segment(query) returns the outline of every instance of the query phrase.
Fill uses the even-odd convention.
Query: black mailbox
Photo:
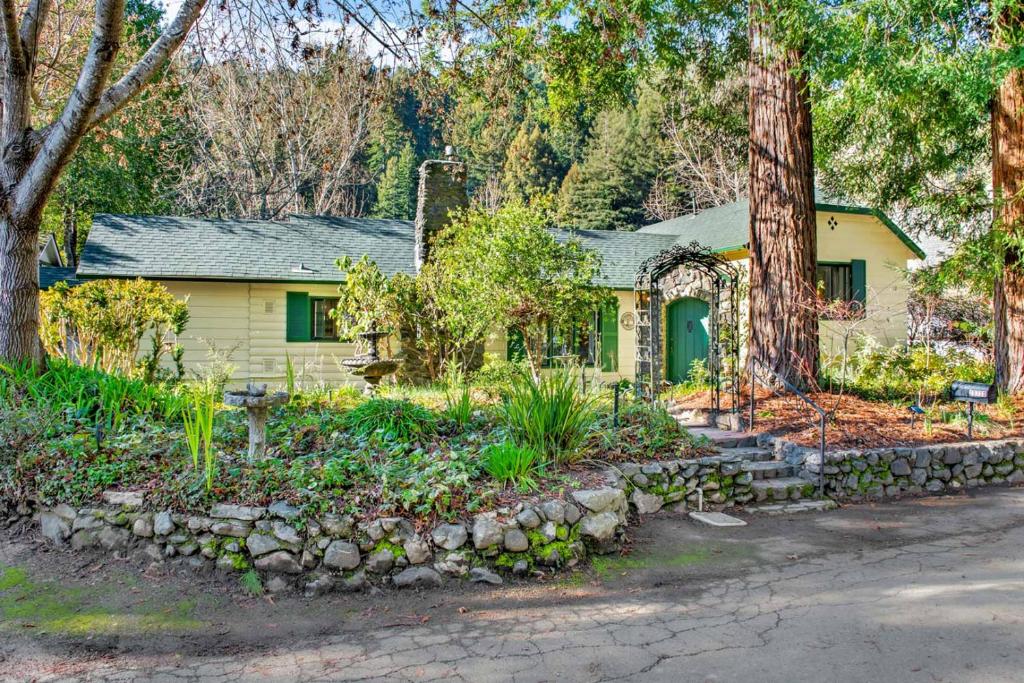
[[[995,385],[975,382],[956,381],[951,384],[950,394],[951,399],[968,403],[968,438],[973,440],[973,430],[974,404],[990,404],[995,402],[997,398],[997,393]]]
[[[964,402],[983,404],[993,404],[997,399],[997,393],[995,385],[976,382],[956,381],[952,383],[950,392],[952,400]]]

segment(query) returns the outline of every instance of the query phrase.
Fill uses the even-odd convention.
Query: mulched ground
[[[933,416],[929,427],[919,415],[913,424],[906,403],[870,401],[854,396],[820,392],[810,394],[811,399],[831,413],[826,432],[827,448],[831,450],[893,446],[908,446],[966,441],[966,405],[954,403],[943,403],[930,408]],[[767,390],[759,390],[756,401],[755,430],[779,436],[799,444],[813,447],[818,445],[819,436],[817,414],[794,395],[778,396]],[[975,439],[992,439],[1024,436],[1024,401],[1018,400],[1012,417],[995,406],[976,406]],[[674,401],[680,408],[706,408],[710,406],[710,396],[706,391]],[[749,413],[748,389],[741,397],[741,408],[745,416]]]

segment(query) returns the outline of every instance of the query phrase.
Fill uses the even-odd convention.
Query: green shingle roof
[[[39,287],[42,291],[48,289],[58,282],[65,281],[72,285],[78,284],[75,278],[75,270],[72,268],[65,268],[40,264],[39,269]]]
[[[142,216],[120,216],[101,214],[95,217],[77,274],[82,278],[141,277],[152,279],[183,279],[337,283],[342,279],[334,261],[344,254],[356,259],[366,254],[387,274],[414,273],[414,227],[411,221],[302,216],[292,216],[287,222]],[[674,243],[671,236],[605,231],[554,231],[559,240],[574,235],[603,256],[603,285],[630,289],[639,263]]]
[[[96,215],[78,270],[79,278],[136,277],[155,279],[338,283],[342,278],[334,263],[343,254],[357,259],[366,254],[388,275],[414,272],[414,226],[412,221],[292,215],[287,221],[101,215]],[[575,236],[602,256],[602,284],[617,289],[631,289],[640,263],[675,244],[698,243],[718,252],[744,247],[748,241],[748,202],[742,201],[644,227],[637,232],[552,230],[560,241]],[[923,258],[921,250],[882,213],[867,209],[820,204],[818,209],[872,215],[889,227],[914,253]]]
[[[639,233],[675,235],[678,243],[683,244],[695,241],[715,251],[726,251],[745,247],[749,241],[749,200],[742,200],[693,214],[679,217],[641,228]],[[925,258],[925,252],[887,216],[883,212],[868,208],[841,205],[819,197],[816,204],[817,211],[874,216],[881,222],[913,253],[919,258]]]
[[[227,219],[206,219],[148,216],[124,216],[101,214],[95,217],[78,271],[80,278],[139,277],[154,279],[193,279],[297,282],[338,282],[343,279],[334,262],[338,257],[348,255],[356,259],[366,253],[388,275],[413,270],[413,225],[411,221],[294,216],[285,222]]]
[[[686,215],[641,228],[638,233],[645,234],[675,235],[677,243],[685,245],[695,241],[702,245],[715,251],[724,251],[745,246],[749,240],[749,204],[745,200],[705,210],[697,214]]]

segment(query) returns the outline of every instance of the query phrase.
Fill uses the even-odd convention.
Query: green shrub
[[[632,457],[646,457],[675,454],[683,449],[694,445],[692,437],[660,403],[650,403],[640,400],[625,399],[621,402],[617,429],[613,426],[614,418],[610,411],[602,417],[601,450],[607,452],[615,452]]]
[[[437,419],[434,413],[424,407],[405,399],[381,398],[372,398],[348,413],[346,417],[346,426],[358,437],[380,439],[386,441],[410,442],[435,433],[437,426]]]
[[[516,378],[529,373],[529,368],[525,360],[515,361],[510,361],[492,354],[486,354],[484,364],[470,376],[471,385],[480,389],[495,398],[507,393],[511,388]]]
[[[26,407],[42,409],[64,414],[73,419],[101,425],[108,432],[119,432],[127,420],[147,416],[164,420],[174,419],[181,410],[182,400],[163,385],[147,383],[141,380],[79,366],[59,359],[51,359],[45,371],[39,372],[38,368],[29,364],[0,364],[0,400],[5,407],[23,403]]]
[[[521,447],[534,449],[545,458],[554,462],[570,461],[577,457],[597,418],[596,395],[582,392],[577,384],[577,374],[571,369],[558,369],[543,377],[536,384],[529,376],[520,375],[515,379],[499,411],[500,418],[513,441]]]
[[[181,334],[188,322],[188,303],[175,298],[160,282],[137,280],[95,280],[73,287],[60,283],[40,294],[40,337],[48,355],[108,371],[141,376],[151,382],[157,378],[162,354],[175,347],[164,342],[169,336]],[[140,342],[148,334],[154,337],[150,352],[140,361]]]
[[[482,453],[485,469],[495,481],[506,487],[510,486],[524,492],[538,489],[537,477],[543,472],[543,460],[536,450],[529,448],[524,448],[509,442],[503,442],[499,444],[492,444],[483,449]]]
[[[462,384],[461,386],[455,387],[449,387],[446,391],[446,405],[445,416],[461,428],[467,426],[472,420],[474,409],[470,388],[468,384]]]
[[[899,344],[888,349],[868,340],[847,362],[845,386],[850,392],[868,400],[916,400],[929,401],[946,397],[953,381],[960,380],[986,382],[993,382],[994,370],[990,364],[981,361],[962,351],[930,352],[923,346],[906,347]],[[842,384],[841,363],[835,363],[836,370],[822,370],[822,385],[835,389]]]

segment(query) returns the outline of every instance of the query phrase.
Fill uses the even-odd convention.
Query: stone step
[[[784,478],[792,477],[795,473],[795,468],[791,465],[782,461],[749,461],[744,463],[742,467],[743,471],[750,472],[753,476],[754,480],[762,480]]]
[[[757,445],[757,441],[756,434],[724,430],[710,427],[691,427],[687,430],[695,437],[705,437],[720,449],[729,449],[736,448],[753,447]]]
[[[776,501],[791,500],[797,500],[803,497],[805,490],[809,487],[813,490],[813,483],[798,477],[781,477],[769,479],[759,479],[752,482],[751,489],[755,496],[756,501],[772,500]]]
[[[836,502],[830,499],[823,500],[804,500],[797,502],[773,504],[749,507],[745,509],[748,513],[774,515],[791,514],[805,512],[821,512],[836,509],[838,506]]]
[[[754,447],[739,447],[735,448],[729,448],[720,450],[720,454],[734,456],[746,461],[756,462],[771,461],[775,459],[775,454],[769,449]]]

